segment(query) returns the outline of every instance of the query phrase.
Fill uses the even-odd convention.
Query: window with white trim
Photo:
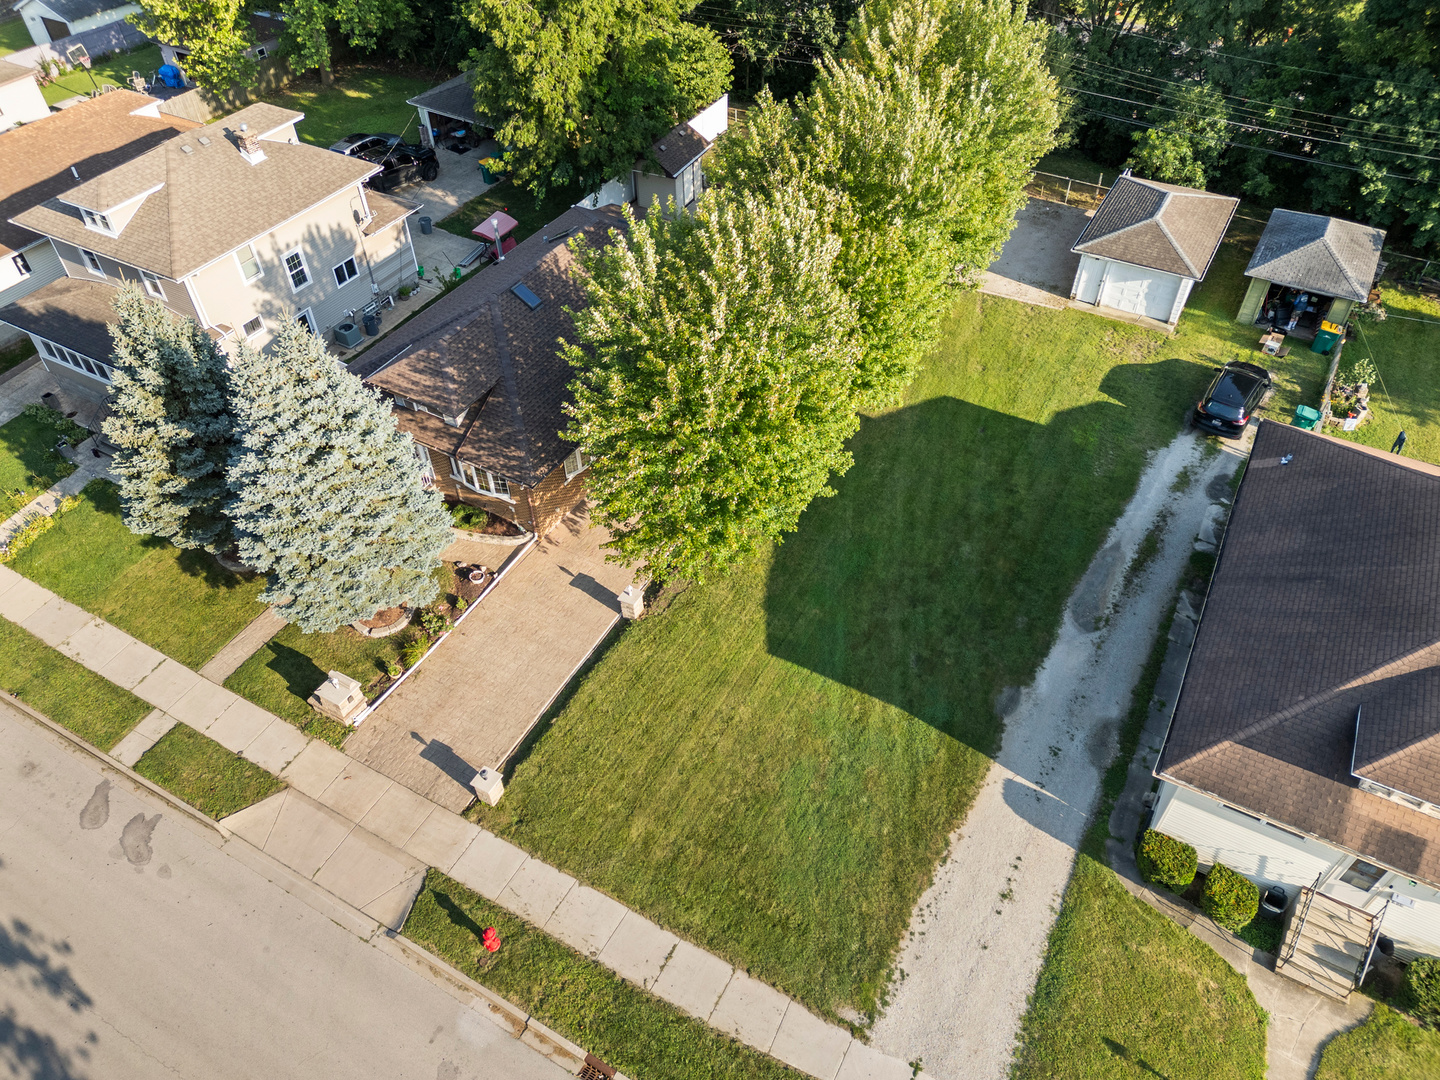
[[[149,296],[160,299],[165,299],[165,294],[160,280],[157,275],[147,271],[141,270],[140,272],[145,291]]]
[[[111,381],[111,370],[110,366],[77,353],[45,339],[39,339],[42,352],[46,357],[88,374],[107,383]]]
[[[333,273],[338,286],[343,286],[359,275],[355,260],[352,256],[333,268]]]
[[[86,227],[110,235],[115,235],[114,230],[108,218],[105,214],[82,208],[81,211]]]
[[[421,485],[428,489],[434,486],[436,478],[432,460],[428,449],[418,443],[414,443],[413,448],[417,462],[420,468]]]
[[[489,471],[461,461],[453,455],[449,457],[452,477],[475,491],[496,496],[507,500],[511,499],[509,482]]]
[[[243,280],[248,284],[259,278],[264,273],[252,244],[246,244],[235,253]]]
[[[253,55],[258,59],[263,59],[268,56],[268,51],[267,47],[263,45],[258,45],[254,50]]]
[[[292,291],[297,291],[306,286],[310,283],[310,276],[302,252],[297,248],[285,254],[282,260],[292,286]]]
[[[91,251],[84,249],[80,249],[83,261],[86,267],[91,273],[101,277],[106,277],[104,269],[97,254]]]
[[[262,318],[258,315],[253,318],[245,322],[242,326],[242,331],[247,339],[253,338],[264,330],[264,324]]]
[[[17,252],[12,257],[12,261],[18,273],[22,278],[30,275],[32,271],[27,259],[23,253]]]
[[[567,482],[588,468],[592,459],[582,453],[581,449],[577,449],[564,459],[565,478]]]
[[[297,313],[295,317],[295,321],[302,324],[311,334],[317,334],[317,331],[311,310],[307,308]]]

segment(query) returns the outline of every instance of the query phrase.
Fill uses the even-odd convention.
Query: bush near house
[[[1182,891],[1192,883],[1197,871],[1197,853],[1194,847],[1152,829],[1148,829],[1143,836],[1137,855],[1139,869],[1147,881],[1165,886],[1175,891]]]
[[[1405,988],[1401,1004],[1405,1010],[1412,1014],[1428,1029],[1440,1029],[1440,959],[1421,957],[1407,965]]]
[[[1207,877],[1200,905],[1205,914],[1221,926],[1233,930],[1238,930],[1251,922],[1258,911],[1259,891],[1258,887],[1242,875],[1217,862]]]
[[[1440,1076],[1440,1034],[1418,1028],[1399,1013],[1383,1004],[1377,1004],[1369,1019],[1363,1024],[1334,1038],[1325,1048],[1314,1080],[1437,1080]]]

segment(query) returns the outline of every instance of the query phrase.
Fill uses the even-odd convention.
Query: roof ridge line
[[[1169,243],[1182,262],[1191,272],[1191,276],[1198,280],[1201,276],[1193,262],[1170,231],[1163,217],[1165,211],[1175,193],[1167,191],[1161,205],[1155,213],[1154,220]]]
[[[1369,292],[1368,286],[1361,286],[1351,274],[1344,261],[1331,243],[1331,229],[1340,219],[1331,217],[1320,239],[1329,255],[1335,262],[1343,278],[1352,285],[1357,292]]]
[[[1425,645],[1395,657],[1353,678],[1347,682],[1312,695],[1260,719],[1228,737],[1168,765],[1167,770],[1210,758],[1228,748],[1264,732],[1313,708],[1333,700],[1348,691],[1393,677],[1436,665],[1440,660],[1440,641],[1433,641]],[[1418,663],[1424,659],[1430,659],[1431,663]]]

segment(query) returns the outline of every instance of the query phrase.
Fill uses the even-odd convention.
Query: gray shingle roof
[[[463,73],[410,99],[407,103],[450,118],[464,120],[476,125],[492,129],[499,126],[493,119],[479,116],[475,109],[474,93],[468,73]]]
[[[573,321],[565,309],[579,310],[587,300],[576,273],[577,263],[564,238],[581,231],[594,247],[605,244],[609,229],[623,226],[623,217],[612,208],[597,210],[574,207],[433,305],[406,327],[406,344],[386,349],[371,365],[359,360],[350,369],[370,384],[451,416],[466,416],[457,429],[432,416],[399,408],[396,419],[423,444],[486,468],[511,481],[534,487],[575,449],[558,435],[568,422],[563,412],[572,371],[559,350],[559,338],[573,334]],[[533,310],[510,291],[523,282],[542,302]]]
[[[107,283],[64,277],[49,283],[0,310],[0,320],[21,329],[62,344],[93,359],[108,359],[113,345],[108,326],[114,317],[113,302],[118,290]]]
[[[68,23],[72,24],[83,19],[124,6],[131,0],[44,0],[45,6],[57,14]]]
[[[1236,198],[1124,175],[1115,182],[1071,250],[1078,253],[1113,259],[1197,280],[1203,279],[1239,202]]]
[[[15,223],[176,280],[362,180],[379,167],[369,162],[304,144],[267,141],[261,144],[266,159],[252,166],[234,144],[241,123],[247,123],[252,134],[263,134],[304,115],[267,104],[256,104],[202,128],[190,131],[12,217]],[[116,238],[86,228],[76,204],[101,212],[154,188]]]
[[[1440,820],[1360,790],[1351,770],[1358,711],[1362,736],[1356,763],[1377,764],[1397,749],[1419,748],[1396,766],[1421,775],[1408,782],[1428,790],[1440,780],[1440,758],[1423,745],[1440,704],[1440,469],[1285,425],[1263,421],[1234,507],[1157,774],[1419,878],[1440,884]]]
[[[6,85],[27,78],[34,78],[36,73],[33,69],[19,65],[0,59],[0,85]]]
[[[1340,219],[1282,209],[1273,211],[1245,272],[1249,276],[1284,285],[1360,302],[1366,301],[1375,279],[1385,235],[1383,230]]]

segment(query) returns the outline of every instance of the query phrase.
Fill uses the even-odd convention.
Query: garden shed
[[[418,110],[421,140],[424,145],[434,147],[449,145],[456,139],[473,148],[497,126],[493,119],[478,116],[475,109],[474,94],[469,74],[463,73],[406,101]]]
[[[1383,230],[1332,217],[1281,209],[1273,211],[1244,274],[1252,279],[1236,321],[1247,324],[1284,322],[1286,331],[1308,340],[1323,320],[1343,327],[1355,304],[1365,304],[1381,269],[1380,258],[1385,235]]]
[[[1195,283],[1203,279],[1239,202],[1234,198],[1132,176],[1128,172],[1116,180],[1071,250],[1081,256],[1070,297],[1079,302],[1144,316],[1174,327]]]

